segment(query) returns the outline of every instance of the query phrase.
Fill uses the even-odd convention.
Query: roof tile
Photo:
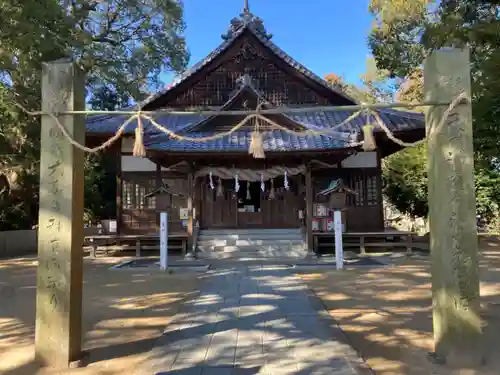
[[[152,135],[146,140],[145,145],[148,150],[160,150],[176,152],[227,151],[247,151],[250,145],[251,139],[251,130],[247,131],[239,131],[217,139],[200,142],[189,140],[169,139],[162,135]],[[339,136],[311,135],[307,135],[298,136],[281,130],[277,130],[263,133],[264,151],[282,151],[315,150],[338,149],[350,147],[352,143],[350,138],[350,134],[343,134]],[[214,132],[206,132],[204,133],[190,133],[188,137],[198,139],[211,136],[215,134]]]

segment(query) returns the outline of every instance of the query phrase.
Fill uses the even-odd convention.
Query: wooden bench
[[[413,246],[413,236],[416,234],[412,232],[392,231],[385,231],[383,232],[351,232],[343,233],[343,247],[346,248],[355,247],[360,249],[360,254],[365,256],[367,247],[402,247],[406,248],[407,253],[411,253]],[[318,232],[313,233],[314,245],[314,249],[319,250],[319,249],[328,247],[334,249],[334,243],[319,243],[319,239],[322,237],[330,237],[334,238],[334,232]],[[391,237],[400,240],[392,241],[387,240]],[[359,240],[357,241],[348,241],[350,240]]]
[[[118,243],[131,241],[135,242],[136,257],[141,257],[141,250],[160,250],[159,242],[157,245],[144,245],[143,242],[152,241],[159,241],[159,235],[152,234],[148,235],[127,235],[105,234],[99,234],[97,235],[86,236],[85,239],[90,243],[91,249],[90,254],[91,258],[95,258],[99,245],[103,242],[109,243],[110,242],[114,242]],[[186,255],[188,238],[187,233],[170,233],[167,239],[175,239],[181,242],[181,246],[169,246],[169,249],[180,249]],[[105,251],[106,255],[108,254],[107,248]],[[122,251],[123,247],[121,247]]]

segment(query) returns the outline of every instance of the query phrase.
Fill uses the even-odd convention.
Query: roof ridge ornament
[[[255,90],[257,90],[257,86],[256,83],[248,73],[246,73],[235,79],[237,89],[241,89],[243,87],[250,87],[254,89]]]
[[[251,12],[249,7],[248,0],[245,0],[243,10],[238,17],[233,18],[230,23],[229,29],[226,33],[222,35],[222,39],[226,41],[232,39],[235,33],[243,27],[247,26],[251,26],[256,30],[260,32],[266,39],[272,39],[272,34],[268,34],[264,26],[262,19],[256,16]]]

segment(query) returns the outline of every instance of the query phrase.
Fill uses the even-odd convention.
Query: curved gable
[[[171,86],[148,99],[142,106],[147,110],[168,107],[178,108],[197,107],[211,108],[220,106],[227,102],[231,93],[236,88],[236,79],[244,74],[248,74],[257,82],[259,89],[274,103],[278,105],[298,106],[303,105],[345,105],[356,104],[355,100],[329,86],[325,81],[296,61],[274,44],[262,28],[261,24],[250,18],[245,19],[242,13],[242,19],[246,22],[240,21],[235,26],[233,19],[232,28],[224,38],[224,42],[204,59],[196,64],[175,80]]]

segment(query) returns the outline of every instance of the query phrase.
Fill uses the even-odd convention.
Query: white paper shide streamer
[[[235,183],[234,188],[235,192],[238,192],[240,188],[240,186],[238,178],[238,174],[236,174],[235,177]]]
[[[264,192],[265,190],[264,176],[265,175],[261,174],[261,191]]]
[[[284,187],[288,192],[289,188],[289,184],[288,180],[287,171],[285,171],[284,176]]]
[[[211,171],[209,174],[209,185],[212,190],[214,189],[214,186],[212,173]]]

